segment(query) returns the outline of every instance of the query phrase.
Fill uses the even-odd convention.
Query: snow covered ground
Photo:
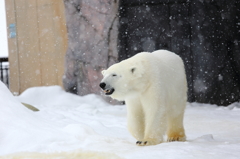
[[[184,122],[186,131],[187,138],[187,142],[178,142],[164,143],[154,146],[139,147],[135,145],[136,140],[128,132],[126,126],[126,110],[125,106],[112,106],[103,101],[99,96],[93,95],[89,95],[82,97],[67,93],[57,86],[31,88],[27,90],[18,97],[13,97],[5,85],[0,82],[0,156],[18,152],[42,152],[47,153],[78,150],[85,151],[111,152],[125,159],[131,159],[135,158],[140,159],[202,159],[240,159],[240,103],[235,103],[227,107],[218,107],[213,105],[192,103],[187,105]],[[24,107],[20,102],[29,103],[41,110],[37,112],[34,112]]]

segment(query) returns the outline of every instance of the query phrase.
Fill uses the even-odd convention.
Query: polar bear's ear
[[[134,68],[131,68],[131,72],[134,73],[136,71],[136,67],[132,67]]]
[[[102,74],[103,76],[106,70],[102,70],[101,74],[102,72]]]
[[[136,67],[132,67],[131,69],[131,73],[134,73],[136,71]]]
[[[136,77],[142,77],[144,73],[144,70],[138,67],[132,67],[130,70],[133,76]]]

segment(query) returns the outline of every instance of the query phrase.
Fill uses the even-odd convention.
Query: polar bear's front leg
[[[186,139],[183,123],[183,117],[184,113],[180,114],[174,117],[169,117],[168,120],[168,127],[167,134],[168,138],[167,140],[168,142],[177,141],[186,141]]]
[[[146,112],[145,119],[146,123],[145,128],[144,140],[141,145],[154,145],[159,144],[163,142],[163,136],[165,132],[166,128],[166,123],[164,121],[166,117],[167,116],[163,113],[156,110],[156,112],[155,113],[151,112]]]
[[[138,140],[142,140],[144,136],[144,118],[143,113],[142,106],[138,99],[134,99],[136,100],[126,101],[127,111],[127,123],[129,132],[133,135],[132,136]]]
[[[150,100],[154,102],[147,101],[143,102],[144,117],[145,121],[144,139],[141,141],[140,141],[138,145],[142,146],[147,145],[154,145],[159,144],[163,142],[163,135],[165,134],[166,128],[166,115],[165,108],[160,106],[159,102],[152,100]],[[149,99],[151,99],[150,97]]]

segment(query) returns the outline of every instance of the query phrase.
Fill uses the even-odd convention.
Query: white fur
[[[106,88],[114,88],[115,91],[110,96],[115,99],[126,102],[128,114],[127,116],[128,120],[128,128],[130,132],[139,142],[136,143],[139,145],[154,145],[163,142],[163,136],[167,131],[168,141],[184,141],[186,137],[184,132],[183,121],[184,112],[187,98],[187,85],[184,65],[181,58],[177,55],[171,52],[164,50],[159,50],[152,53],[143,52],[119,63],[113,65],[106,70],[103,71],[103,77],[102,82],[106,83]]]

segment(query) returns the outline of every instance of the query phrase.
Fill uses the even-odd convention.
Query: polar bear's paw
[[[137,140],[136,145],[140,146],[144,146],[148,144],[148,142],[146,141],[138,141]]]
[[[151,140],[147,141],[138,141],[137,140],[136,145],[141,146],[155,145],[159,144],[162,142],[157,142],[157,139],[156,141],[154,140]]]
[[[181,141],[186,141],[186,138],[183,127],[181,130],[180,128],[177,132],[176,130],[172,131],[168,131],[167,136],[168,136],[167,140],[168,142]]]
[[[186,137],[184,135],[183,137],[179,136],[176,136],[172,137],[168,137],[167,141],[169,142],[180,141],[186,141]]]

